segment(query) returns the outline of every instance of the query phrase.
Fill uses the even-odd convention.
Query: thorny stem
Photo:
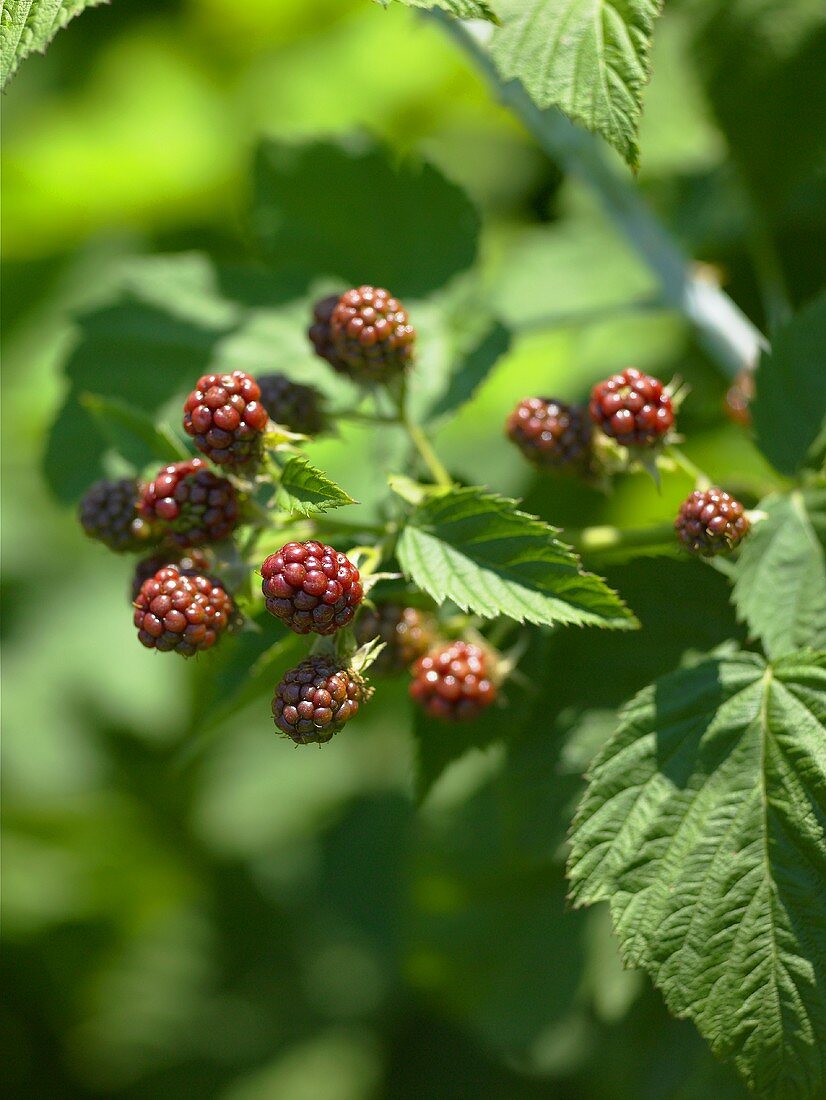
[[[582,181],[594,194],[611,220],[658,279],[663,300],[681,312],[694,327],[699,340],[728,377],[734,378],[742,369],[755,369],[762,350],[769,346],[764,336],[701,267],[692,264],[640,196],[639,192],[613,168],[597,138],[555,109],[540,110],[519,82],[502,80],[483,40],[490,28],[474,29],[436,10],[428,16],[439,21],[489,82],[495,97],[518,117],[546,154],[560,164],[566,172]]]

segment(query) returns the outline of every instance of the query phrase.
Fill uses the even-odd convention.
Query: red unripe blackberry
[[[496,700],[497,688],[491,677],[490,656],[479,646],[459,640],[439,646],[417,661],[412,670],[413,678],[409,689],[411,697],[432,717],[452,721],[461,721],[474,719]]]
[[[198,449],[220,466],[239,466],[257,460],[261,453],[262,436],[268,422],[268,413],[261,402],[259,384],[247,373],[237,370],[227,374],[210,374],[202,377],[185,402],[183,425],[186,432],[192,436]]]
[[[712,556],[730,551],[740,543],[750,529],[750,522],[741,503],[721,489],[714,487],[705,490],[696,490],[682,504],[674,524],[678,539],[690,552],[703,556]]]
[[[651,447],[663,439],[674,425],[674,414],[671,398],[659,380],[630,367],[593,387],[589,409],[592,421],[608,436],[627,447]]]
[[[145,549],[152,533],[140,524],[135,524],[137,505],[140,493],[140,483],[134,479],[124,478],[115,480],[103,479],[92,485],[83,498],[79,507],[79,518],[85,532],[90,537],[102,542],[111,549],[118,552]]]
[[[185,550],[180,547],[171,546],[163,548],[149,556],[141,559],[136,564],[131,584],[130,602],[134,603],[144,582],[155,575],[163,566],[176,565],[183,572],[196,572],[204,575],[208,574],[212,566],[211,556],[202,550],[195,548]]]
[[[357,382],[386,382],[401,373],[412,360],[416,335],[405,309],[386,289],[362,286],[347,291],[339,298],[329,316],[329,348],[333,353],[324,355],[335,368],[348,374]]]
[[[317,435],[323,430],[325,423],[322,396],[315,387],[295,383],[279,372],[257,377],[261,393],[261,400],[271,420],[295,432],[309,436]]]
[[[162,651],[174,651],[188,657],[211,647],[235,618],[235,607],[230,595],[218,581],[200,574],[184,572],[176,565],[167,565],[143,583],[135,601],[134,623],[138,630],[138,639],[144,646]]]
[[[398,672],[410,666],[430,648],[435,635],[435,622],[433,616],[416,608],[390,603],[378,605],[375,609],[369,607],[362,610],[356,622],[355,633],[359,645],[363,645],[378,637],[385,645],[372,665],[372,670],[378,674],[388,674]]]
[[[364,595],[358,570],[343,553],[337,552],[333,547],[312,540],[304,543],[290,542],[265,560],[261,568],[263,593],[266,599],[267,610],[298,634],[316,633],[324,635],[332,634],[350,622]]]
[[[368,698],[365,682],[355,671],[342,666],[334,657],[318,654],[309,657],[285,674],[276,689],[272,704],[272,712],[276,727],[297,744],[322,743],[329,741],[358,712],[360,704]]]
[[[347,365],[339,359],[332,342],[330,323],[332,314],[339,302],[339,295],[331,295],[320,300],[313,306],[313,323],[308,331],[308,336],[317,355],[327,361],[336,371],[347,372]]]
[[[593,463],[591,444],[592,429],[587,411],[583,406],[566,404],[551,398],[532,397],[519,402],[506,420],[506,433],[529,461],[541,468],[564,472],[586,474],[591,471]]]
[[[239,505],[236,491],[231,482],[210,470],[205,460],[197,457],[165,466],[143,490],[137,513],[166,540],[182,548],[219,541],[229,536],[237,524],[239,516]]]

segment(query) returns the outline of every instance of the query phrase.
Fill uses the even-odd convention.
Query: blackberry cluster
[[[364,595],[358,570],[343,553],[337,552],[333,547],[312,540],[304,543],[290,542],[264,561],[261,568],[263,593],[265,597],[267,610],[298,634],[316,633],[324,635],[332,634],[350,622]]]
[[[195,548],[185,550],[178,546],[170,546],[139,560],[135,567],[131,584],[130,602],[134,603],[144,582],[155,575],[160,569],[168,565],[175,565],[183,572],[194,572],[207,575],[212,566],[212,560],[209,554],[202,550]]]
[[[674,524],[678,539],[691,553],[708,557],[729,552],[739,544],[750,529],[750,522],[741,503],[721,489],[715,487],[705,490],[695,490],[682,505]]]
[[[378,637],[385,645],[378,655],[372,667],[376,674],[390,674],[399,672],[409,667],[430,648],[434,638],[435,624],[432,616],[415,608],[386,602],[374,608],[365,608],[358,617],[355,630],[358,644],[363,645]]]
[[[529,461],[541,468],[586,475],[593,471],[593,455],[591,444],[592,431],[586,408],[576,405],[569,405],[551,398],[532,397],[519,402],[506,420],[506,431],[509,438]]]
[[[354,671],[343,666],[334,657],[318,654],[306,658],[295,668],[288,671],[277,686],[272,704],[272,712],[276,727],[297,744],[326,743],[358,712],[360,704],[368,698],[364,680]]]
[[[325,420],[321,394],[315,387],[295,383],[279,372],[257,377],[261,393],[261,402],[264,406],[270,419],[294,432],[309,436],[315,436],[324,430]]]
[[[211,471],[204,460],[197,457],[165,466],[143,490],[138,508],[139,515],[166,540],[182,548],[219,541],[228,537],[236,526],[239,518],[239,505],[236,491],[231,482]]]
[[[488,654],[478,646],[460,640],[440,646],[418,660],[412,669],[413,677],[409,690],[411,697],[432,717],[452,721],[462,721],[474,719],[496,700],[497,689],[491,677]]]
[[[219,582],[197,573],[184,572],[178,565],[166,565],[143,583],[135,601],[134,623],[138,630],[138,639],[144,646],[165,652],[174,651],[187,657],[212,647],[234,618],[235,610],[232,598]]]
[[[416,334],[405,308],[386,289],[362,286],[347,291],[331,305],[331,298],[318,303],[315,309],[315,322],[308,333],[316,351],[337,370],[360,382],[386,382],[400,374],[410,363],[413,356]]]
[[[145,548],[151,534],[140,524],[136,524],[136,507],[140,492],[138,480],[125,478],[115,480],[103,479],[92,485],[83,498],[79,508],[80,523],[88,536],[101,542],[116,552],[133,551]]]
[[[185,402],[183,424],[185,431],[193,438],[197,448],[219,466],[243,466],[258,459],[261,451],[262,435],[268,423],[268,414],[261,401],[261,393],[255,378],[241,371],[237,370],[227,374],[211,374],[201,377]]]
[[[605,434],[624,446],[642,448],[652,447],[663,439],[674,425],[674,413],[671,398],[660,381],[631,367],[594,386],[589,407],[591,419]]]

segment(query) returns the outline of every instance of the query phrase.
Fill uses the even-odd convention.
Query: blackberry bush
[[[142,584],[134,603],[134,624],[138,631],[138,640],[146,647],[164,652],[173,651],[187,657],[211,648],[231,623],[236,611],[232,598],[218,581],[194,572],[183,571],[178,565],[166,565]]]
[[[239,502],[235,488],[230,481],[215,474],[203,459],[194,458],[164,466],[151,482],[143,488],[137,512],[157,534],[169,543],[185,548],[223,540],[231,534],[239,520]]]
[[[103,479],[94,484],[83,497],[79,509],[79,520],[86,534],[116,552],[143,550],[151,539],[151,533],[140,523],[136,524],[136,508],[141,490],[139,482],[132,478],[112,479]]]
[[[649,448],[663,441],[675,424],[672,400],[662,383],[657,379],[630,367],[593,387],[589,409],[592,421],[606,435],[628,448]]]
[[[186,432],[192,437],[198,449],[219,466],[243,467],[258,461],[261,455],[262,437],[268,422],[268,414],[261,401],[261,391],[253,376],[239,370],[224,374],[210,374],[202,376],[185,402],[183,425]]]
[[[261,567],[262,584],[267,610],[298,634],[316,633],[323,635],[333,634],[351,621],[363,597],[359,571],[346,556],[332,547],[315,540],[302,543],[290,542],[265,559]]]
[[[490,655],[478,645],[459,640],[437,647],[417,661],[413,668],[409,695],[432,717],[452,722],[473,720],[496,700],[497,694]]]
[[[335,657],[316,653],[286,673],[276,688],[272,704],[272,711],[276,728],[298,744],[325,743],[341,730],[350,719],[356,716],[367,695],[365,680],[352,669],[342,665]]]
[[[674,524],[678,539],[686,549],[695,554],[708,557],[729,552],[739,544],[749,531],[750,523],[742,504],[723,490],[715,487],[704,490],[695,490],[683,503]]]

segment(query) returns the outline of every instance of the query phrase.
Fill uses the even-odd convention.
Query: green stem
[[[691,479],[695,481],[697,488],[707,488],[711,486],[712,482],[708,475],[686,456],[680,448],[673,444],[666,447],[666,453],[683,472]]]
[[[390,424],[399,425],[401,422],[397,415],[386,415],[378,413],[371,413],[355,411],[340,411],[333,414],[333,419],[342,420],[347,420],[360,423],[373,424]]]
[[[412,420],[407,409],[407,394],[406,385],[403,381],[400,389],[398,401],[398,409],[399,421],[406,431],[409,437],[436,484],[446,488],[452,487],[454,483],[452,478],[442,463],[426,434],[421,427]]]
[[[440,22],[488,81],[496,98],[518,117],[546,154],[593,191],[608,216],[659,281],[662,299],[683,314],[696,330],[699,340],[727,376],[733,378],[743,369],[753,369],[768,341],[720,288],[692,264],[640,196],[639,191],[611,165],[599,140],[581,126],[574,125],[557,109],[540,110],[519,82],[502,80],[480,33],[436,10],[429,15]]]
[[[673,523],[667,522],[651,525],[650,527],[634,529],[620,529],[610,525],[589,527],[576,531],[565,531],[562,537],[580,553],[589,554],[617,550],[649,549],[671,544],[675,539]]]

